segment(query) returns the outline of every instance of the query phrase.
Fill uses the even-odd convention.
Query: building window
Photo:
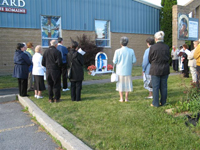
[[[110,22],[105,20],[95,20],[95,25],[96,41],[96,45],[100,47],[110,47]]]
[[[54,39],[58,39],[58,37],[61,37],[61,17],[49,16],[41,16],[41,26],[42,42],[42,46],[44,47],[48,47],[50,45],[50,41]]]

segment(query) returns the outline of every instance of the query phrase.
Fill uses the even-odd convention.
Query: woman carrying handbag
[[[71,100],[74,101],[81,101],[81,96],[82,82],[84,78],[84,72],[83,68],[84,62],[83,55],[78,52],[77,53],[78,48],[78,44],[77,42],[72,40],[72,47],[70,51],[67,55],[68,65],[68,67],[70,71],[70,77],[68,77],[71,83]]]
[[[127,47],[128,42],[128,38],[126,37],[121,37],[120,41],[121,47],[121,48],[116,50],[114,54],[113,61],[113,62],[116,66],[116,73],[118,76],[118,81],[116,84],[116,90],[119,91],[120,99],[119,101],[122,102],[128,102],[128,96],[129,92],[133,91],[132,80],[132,75],[131,77],[132,69],[132,64],[136,62],[136,58],[135,55],[134,50]],[[123,100],[123,92],[125,92],[125,100]]]

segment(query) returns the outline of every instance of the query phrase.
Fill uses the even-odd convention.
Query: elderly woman
[[[71,83],[71,100],[74,101],[81,101],[81,96],[82,82],[84,78],[84,73],[83,68],[84,62],[83,55],[78,52],[77,53],[78,47],[78,43],[76,41],[72,41],[72,47],[67,55],[68,64],[68,68],[71,67],[71,77],[69,77],[69,79]]]
[[[38,46],[36,46],[35,50],[35,54],[33,56],[32,60],[33,64],[33,68],[32,73],[34,76],[34,85],[35,95],[34,97],[38,99],[43,98],[42,93],[42,91],[46,89],[45,87],[44,80],[44,73],[46,69],[42,65],[42,58],[41,51],[42,53],[42,48],[39,44]]]
[[[133,90],[132,81],[131,72],[132,74],[132,64],[136,62],[136,58],[135,55],[134,50],[127,47],[128,41],[129,41],[127,37],[121,37],[120,41],[121,47],[121,48],[116,50],[114,54],[113,61],[113,62],[116,66],[116,73],[119,77],[119,79],[117,83],[116,84],[116,90],[119,91],[120,99],[119,101],[122,102],[128,102],[128,94]],[[125,100],[123,100],[123,92],[125,92]]]
[[[151,105],[152,106],[158,107],[159,105],[159,90],[161,94],[160,104],[162,105],[160,106],[165,105],[167,97],[167,84],[168,76],[170,72],[169,69],[169,65],[170,53],[169,46],[167,45],[163,42],[164,38],[164,32],[162,31],[158,31],[160,32],[156,32],[154,36],[156,44],[152,45],[150,48],[149,57],[149,61],[151,65],[149,74],[151,75],[153,90],[153,101]]]
[[[18,43],[17,46],[17,50],[15,51],[14,60],[14,64],[15,64],[14,68],[13,77],[18,78],[19,94],[21,96],[28,96],[27,93],[27,82],[29,70],[29,67],[32,63],[27,54],[24,53],[25,49],[26,49],[24,44],[20,43]]]
[[[155,42],[153,37],[150,37],[146,39],[147,47],[148,47],[145,51],[144,55],[143,56],[142,68],[143,74],[145,80],[144,81],[144,88],[148,90],[149,92],[149,96],[145,98],[149,98],[151,99],[153,98],[152,93],[153,90],[152,87],[149,86],[149,84],[151,80],[151,76],[149,75],[150,67],[152,65],[150,65],[148,57],[149,55],[150,46],[154,44]]]

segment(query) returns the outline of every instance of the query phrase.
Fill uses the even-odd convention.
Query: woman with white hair
[[[33,64],[33,68],[32,73],[34,76],[34,85],[35,95],[34,97],[38,99],[43,98],[42,93],[42,91],[46,89],[45,87],[44,80],[44,73],[46,70],[47,69],[43,66],[42,65],[42,57],[41,53],[42,51],[42,47],[39,45],[37,45],[35,49],[35,54],[33,56],[32,60]]]
[[[158,31],[160,32],[156,32],[154,36],[156,44],[155,44],[150,47],[149,58],[149,62],[151,63],[150,72],[149,74],[151,75],[153,90],[153,101],[151,105],[152,106],[158,107],[159,105],[159,90],[161,94],[161,97],[160,102],[161,106],[165,104],[166,103],[167,95],[167,81],[169,73],[170,73],[169,66],[170,53],[169,46],[164,43],[164,32],[162,31]]]
[[[116,73],[119,77],[119,81],[116,84],[116,90],[119,91],[120,99],[119,101],[122,102],[128,102],[128,94],[133,90],[132,81],[131,72],[132,74],[132,64],[136,62],[136,58],[135,55],[134,50],[127,47],[128,42],[128,38],[126,37],[121,37],[120,41],[121,47],[121,48],[116,50],[114,55],[113,62],[116,66]],[[123,100],[123,92],[125,92],[125,100]]]

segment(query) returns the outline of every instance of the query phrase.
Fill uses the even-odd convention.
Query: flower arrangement
[[[92,65],[90,66],[88,66],[87,70],[91,71],[96,70],[96,66]]]
[[[109,64],[107,66],[107,70],[112,70],[113,68],[113,66]]]
[[[106,67],[107,66],[103,66],[102,69],[105,69]]]

